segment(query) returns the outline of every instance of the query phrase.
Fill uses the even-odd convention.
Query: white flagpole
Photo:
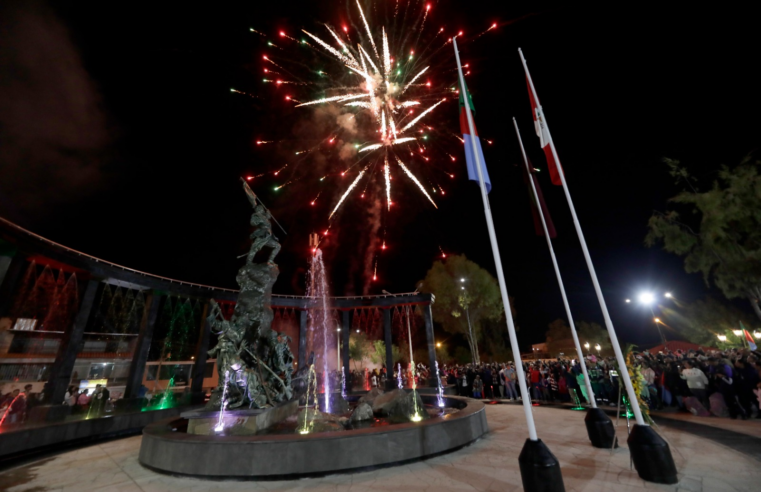
[[[646,425],[628,371],[603,295],[599,283],[587,246],[569,191],[561,164],[539,102],[522,50],[518,49],[534,100],[537,105],[539,124],[544,126],[547,130],[547,134],[553,157],[557,166],[566,198],[570,209],[574,224],[598,299],[620,371],[620,375],[626,388],[637,425]]]
[[[530,168],[516,120],[517,119],[513,118],[514,125],[525,167],[527,171],[529,180],[541,221],[544,233],[555,271],[563,302],[568,319],[573,339],[581,367],[590,401],[592,408],[597,408],[595,397],[587,370],[586,363],[570,309],[564,285],[559,269],[551,239],[548,231],[544,214]]]
[[[497,240],[487,193],[479,154],[476,148],[477,137],[471,112],[470,103],[466,89],[455,36],[453,42],[455,52],[462,95],[464,101],[469,130],[473,141],[473,152],[476,164],[487,225],[499,284],[507,322],[507,326],[513,354],[516,364],[517,379],[523,396],[522,401],[528,429],[529,437],[532,442],[538,440],[532,412],[530,393],[528,391],[513,320]]]

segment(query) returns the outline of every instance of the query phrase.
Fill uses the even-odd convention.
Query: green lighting
[[[426,135],[424,135],[423,138],[425,140],[427,140],[428,136]]]

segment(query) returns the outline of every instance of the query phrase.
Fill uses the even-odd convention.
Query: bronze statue
[[[211,328],[219,337],[217,345],[208,352],[211,357],[216,356],[219,382],[206,408],[219,409],[224,388],[227,383],[227,408],[237,408],[247,404],[249,408],[264,408],[300,397],[304,390],[302,384],[291,385],[297,379],[301,379],[302,369],[294,378],[293,355],[288,345],[289,337],[274,332],[271,328],[273,317],[271,306],[272,288],[280,271],[273,260],[282,248],[273,232],[270,220],[275,220],[244,180],[243,188],[254,209],[250,223],[256,228],[251,236],[252,242],[245,264],[239,269],[236,279],[241,290],[232,317],[227,321],[216,302],[211,300],[211,310],[208,320]],[[254,263],[256,254],[264,248],[271,248],[267,263]]]

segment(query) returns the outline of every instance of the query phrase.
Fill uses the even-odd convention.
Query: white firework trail
[[[296,106],[297,107],[323,103],[337,101],[342,102],[348,100],[366,97],[370,96],[366,94],[355,94],[336,96],[321,99],[308,102],[302,103]]]
[[[419,181],[413,174],[404,164],[397,156],[397,161],[400,166],[411,180],[416,184],[421,191],[426,197],[433,205],[437,210],[438,208],[436,204],[428,194],[425,189]]]
[[[427,66],[420,72],[415,76],[413,78],[404,88],[401,93],[402,94],[410,87],[411,87],[414,82],[427,71],[429,67]]]
[[[352,60],[346,56],[345,56],[337,50],[316,36],[312,34],[307,31],[302,29],[302,31],[313,39],[318,43],[325,49],[345,64],[350,67],[355,66],[356,62],[352,62]]]
[[[390,195],[391,190],[390,175],[390,171],[387,157],[385,157],[385,162],[384,171],[386,187],[387,203],[387,209],[390,211],[391,200]]]
[[[405,138],[396,139],[391,142],[392,145],[396,145],[416,140],[418,140],[414,137],[403,137]]]
[[[325,26],[330,33],[334,38],[342,49],[343,49],[346,54],[347,58],[349,58],[355,65],[355,66],[359,67],[359,63],[348,48],[341,38],[326,24]]]
[[[387,130],[386,125],[385,111],[383,110],[381,113],[381,139],[384,140],[386,139]]]
[[[384,146],[384,144],[380,143],[376,144],[372,144],[359,149],[358,152],[360,153],[375,150]]]
[[[375,73],[379,73],[378,69],[372,60],[370,56],[364,49],[361,45],[358,45],[359,50],[361,55],[364,55],[364,59],[368,62],[373,69]]]
[[[329,216],[329,220],[334,215],[348,195],[356,186],[362,177],[366,169],[361,170],[360,172],[341,198],[336,206]]]
[[[370,28],[360,4],[359,0],[357,0],[357,5],[362,19],[372,46],[377,58],[380,59],[377,48],[372,35]]]
[[[422,103],[419,101],[406,101],[399,104],[399,107],[403,108],[419,105]]]
[[[368,102],[360,101],[356,101],[354,102],[350,102],[345,104],[345,106],[349,106],[360,107],[364,108],[369,109],[371,108],[371,104]]]
[[[383,45],[383,51],[384,59],[383,57],[385,68],[385,78],[388,84],[389,77],[391,72],[391,59],[389,50],[388,39],[384,28],[382,29]]]
[[[399,131],[400,135],[413,126],[421,119],[446,100],[443,99],[426,110],[424,111]]]

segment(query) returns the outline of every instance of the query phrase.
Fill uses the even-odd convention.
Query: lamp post
[[[590,346],[589,342],[585,342],[584,346],[588,353]]]
[[[595,349],[596,349],[598,353],[598,358],[600,355],[601,347],[599,343],[595,345]]]

